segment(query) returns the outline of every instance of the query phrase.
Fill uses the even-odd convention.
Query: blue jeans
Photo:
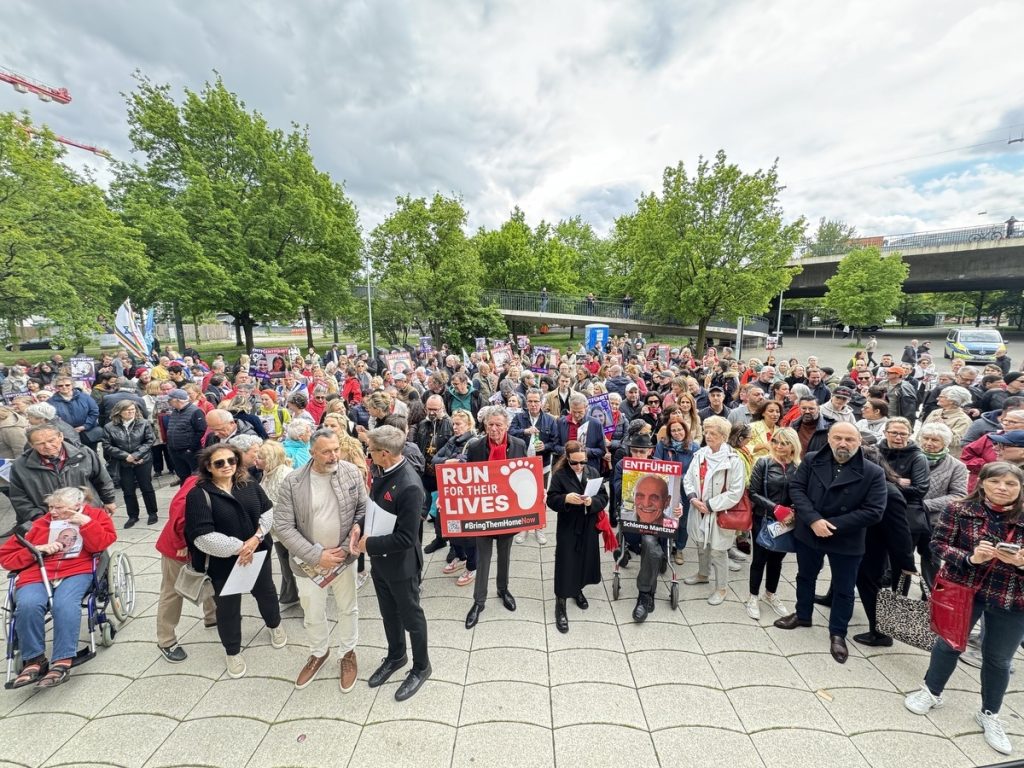
[[[1009,682],[1011,659],[1024,638],[1024,612],[1012,612],[985,606],[981,599],[976,599],[971,618],[971,628],[984,614],[984,630],[981,641],[982,651],[981,688],[982,710],[994,713],[999,712]],[[933,647],[929,667],[925,676],[925,685],[935,695],[941,694],[956,665],[960,654],[940,638]]]
[[[92,574],[80,574],[63,579],[53,591],[53,603],[51,611],[53,618],[53,637],[52,660],[72,659],[77,655],[81,622],[81,600],[92,583]],[[43,583],[32,583],[16,589],[16,606],[15,625],[22,656],[25,662],[45,654],[45,617],[47,597]]]
[[[817,578],[824,564],[824,559],[828,557],[832,579],[831,584],[833,592],[829,621],[829,634],[845,638],[854,607],[854,589],[862,555],[848,555],[824,552],[796,540],[796,553],[798,565],[796,615],[803,620],[811,620],[812,618]]]
[[[678,525],[674,540],[673,549],[683,550],[687,546],[688,540],[688,534],[686,524],[688,516],[689,506],[689,500],[683,497],[682,501],[683,511],[678,521]]]

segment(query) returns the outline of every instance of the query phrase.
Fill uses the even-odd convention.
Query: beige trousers
[[[157,637],[158,645],[162,648],[169,648],[176,644],[176,627],[180,619],[184,599],[176,593],[174,587],[177,576],[184,563],[162,555],[161,560],[161,571],[162,579],[157,612]],[[212,598],[204,602],[204,621],[208,624],[216,623],[216,605]]]

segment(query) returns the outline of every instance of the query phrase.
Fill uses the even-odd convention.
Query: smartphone
[[[1008,542],[1000,542],[995,545],[998,550],[1012,554],[1015,554],[1019,552],[1021,548],[1019,544]]]

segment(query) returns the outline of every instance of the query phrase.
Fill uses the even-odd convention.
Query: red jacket
[[[188,556],[178,556],[177,551],[187,547],[184,531],[185,525],[186,496],[198,481],[198,475],[193,475],[186,478],[174,496],[169,507],[168,519],[155,544],[155,548],[164,556],[182,563],[187,562]]]
[[[63,558],[60,553],[43,558],[49,580],[92,573],[92,555],[102,552],[117,540],[116,530],[109,514],[102,508],[86,506],[83,511],[91,520],[79,528],[84,547],[76,557]],[[23,569],[17,578],[17,587],[42,581],[41,573],[34,555],[12,536],[0,548],[0,566],[7,570]],[[33,546],[48,543],[51,518],[48,513],[36,518],[25,537]]]
[[[362,399],[361,385],[357,377],[350,377],[345,379],[342,389],[341,395],[345,402],[350,405],[360,403]]]
[[[972,492],[977,484],[980,471],[984,465],[998,460],[994,447],[989,435],[984,435],[963,448],[960,459],[967,467],[969,472],[968,485],[968,493]]]

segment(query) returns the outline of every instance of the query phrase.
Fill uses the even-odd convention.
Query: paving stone
[[[861,734],[852,737],[852,741],[874,768],[906,768],[909,761],[916,765],[926,765],[930,768],[959,768],[975,765],[955,743],[944,738],[917,733],[881,731]],[[985,746],[993,756],[997,754]],[[989,762],[995,762],[994,756]]]
[[[423,768],[425,755],[429,755],[431,764],[441,766],[450,765],[456,738],[456,728],[441,723],[421,721],[402,722],[399,728],[392,722],[371,724],[363,728],[349,764],[353,766],[386,766],[390,768]],[[419,697],[426,686],[410,702]]]
[[[459,710],[463,695],[462,686],[431,679],[427,680],[414,697],[403,702],[395,702],[394,695],[411,666],[395,674],[388,683],[382,685],[367,717],[367,724],[397,721],[407,722],[413,720],[445,723],[452,726],[458,726]]]
[[[276,718],[278,722],[303,719],[338,720],[361,726],[365,723],[380,689],[370,689],[364,681],[358,682],[350,692],[345,694],[340,691],[338,677],[333,673],[328,673],[326,664],[318,676],[303,690],[294,689]],[[370,667],[371,674],[375,667]]]
[[[548,657],[542,650],[517,648],[487,648],[473,651],[469,656],[468,672],[463,681],[468,685],[482,682],[505,681],[532,683],[546,686],[549,682],[548,677]]]
[[[928,657],[908,654],[874,655],[869,662],[884,675],[897,690],[906,693],[920,689],[928,664]],[[966,670],[959,664],[947,683],[946,690],[959,690],[980,693],[980,684],[975,676],[969,673],[977,670]]]
[[[247,764],[247,768],[275,768],[286,765],[298,768],[320,768],[327,765],[346,766],[359,738],[360,728],[356,725],[330,720],[301,719],[277,723],[271,726],[256,752]]]
[[[667,591],[660,591],[656,597],[655,611],[649,614],[644,624],[651,624],[659,622],[677,625],[687,625],[687,620],[683,613],[678,608],[673,610],[669,604]],[[617,624],[624,625],[633,623],[632,615],[636,602],[636,595],[635,591],[631,596],[622,595],[619,600],[610,602],[613,617]]]
[[[251,645],[242,648],[242,655],[247,664],[246,678],[267,678],[292,683],[309,656],[309,648],[304,644],[290,644],[283,649],[275,649],[268,645]],[[338,658],[336,647],[331,650],[331,661],[336,670],[332,673],[336,675]],[[218,644],[215,648],[224,660],[223,648]],[[326,672],[326,666],[320,673]]]
[[[625,653],[590,649],[567,649],[548,653],[551,686],[569,683],[588,682],[600,682],[632,687],[636,684]]]
[[[781,686],[804,690],[808,687],[786,657],[762,653],[739,651],[718,653],[709,657],[710,664],[718,676],[723,688],[730,689],[748,686]]]
[[[622,639],[619,627],[610,623],[582,621],[572,621],[569,633],[564,634],[559,632],[553,624],[546,625],[547,648],[551,651],[555,651],[573,648],[580,648],[620,652],[624,650]]]
[[[194,766],[215,765],[219,768],[244,767],[268,731],[268,726],[264,723],[240,717],[217,717],[183,722],[175,728],[146,763],[146,768],[159,768],[186,765]]]
[[[807,628],[800,628],[793,630],[782,630],[775,627],[770,623],[766,626],[764,631],[782,653],[790,657],[806,653],[816,654],[823,653],[829,654],[830,640],[827,623]],[[857,644],[849,639],[847,643],[850,656],[863,656]]]
[[[37,713],[61,713],[92,718],[130,684],[130,680],[124,677],[111,675],[76,675],[73,669],[70,678],[55,691],[38,690],[37,695],[27,698],[10,716],[16,716]]]
[[[958,736],[952,739],[956,747],[967,756],[970,764],[978,766],[994,766],[1019,757],[1021,750],[1024,750],[1024,739],[1010,734],[1010,738],[1013,754],[1009,757],[995,751],[986,743],[980,729],[975,726],[976,733]]]
[[[517,768],[548,768],[554,764],[554,749],[551,729],[518,722],[488,722],[474,725],[461,726],[458,730],[452,764],[452,768],[478,768],[508,764],[511,760]]]
[[[133,682],[127,687],[102,710],[100,714],[104,718],[115,715],[144,714],[159,715],[181,721],[202,699],[204,695],[214,684],[211,679],[182,673],[170,672],[165,676],[142,678]]]
[[[576,683],[552,687],[551,692],[551,704],[554,727],[559,728],[570,725],[604,723],[611,725],[621,725],[647,730],[647,725],[637,692],[632,688],[601,683]]]
[[[818,730],[843,734],[843,730],[826,708],[821,700],[814,692],[790,688],[761,685],[735,689],[728,691],[728,697],[739,716],[747,733],[778,728],[788,728]],[[846,692],[841,692],[834,695],[841,696]]]
[[[720,685],[708,658],[703,655],[676,651],[650,650],[631,653],[628,658],[637,688],[668,683],[678,683],[716,687]]]
[[[849,736],[876,731],[904,731],[938,735],[940,731],[928,720],[910,712],[903,704],[905,697],[903,693],[876,690],[829,688],[829,692],[833,697],[833,701],[825,703],[825,707]]]
[[[139,677],[163,676],[180,672],[216,680],[225,674],[226,658],[222,647],[219,643],[194,643],[184,646],[188,654],[188,659],[180,664],[172,664],[163,659],[155,643],[134,643],[128,644],[145,648],[153,660],[141,673]],[[122,647],[118,644],[117,648],[120,653]],[[87,669],[89,664],[82,668]]]
[[[618,725],[596,724],[585,724],[557,728],[554,732],[555,764],[563,766],[586,766],[590,768],[621,768],[628,759],[629,768],[658,768],[660,764],[650,735],[647,731]]]
[[[515,647],[533,649],[545,647],[545,626],[540,623],[507,618],[516,615],[507,611],[496,601],[489,601],[486,611],[499,611],[502,618],[498,620],[479,623],[473,630],[473,650],[498,647]]]
[[[744,734],[715,728],[695,727],[680,727],[653,732],[652,737],[662,766],[686,766],[694,768],[720,768],[725,765],[731,768],[763,768],[764,764],[758,754],[750,737]]]
[[[682,624],[658,622],[646,622],[639,624],[631,621],[626,624],[620,624],[620,631],[623,645],[628,652],[656,649],[700,653],[701,649],[691,628]]]
[[[472,684],[465,687],[461,705],[459,726],[501,721],[514,721],[549,728],[551,724],[552,694],[547,686],[516,682],[501,681]]]
[[[438,619],[428,617],[428,640],[430,648],[439,647],[448,647],[460,650],[469,651],[473,642],[473,631],[465,630],[465,620],[464,615],[456,620],[452,619]]]
[[[135,768],[143,766],[157,748],[179,724],[175,719],[155,715],[137,714],[124,714],[95,719],[88,723],[61,747],[47,762],[47,766],[66,764],[79,766],[91,760],[100,760],[104,763]]]
[[[697,625],[691,628],[702,651],[708,655],[729,651],[754,651],[768,655],[779,654],[779,650],[762,627],[750,623],[744,625],[717,623]]]
[[[284,706],[294,689],[294,685],[283,681],[260,678],[245,677],[240,679],[223,679],[214,683],[202,698],[187,715],[188,720],[230,716],[244,717],[269,723],[273,723]]]
[[[811,690],[839,688],[859,688],[894,691],[892,683],[870,662],[862,658],[850,656],[845,664],[839,664],[827,653],[822,654],[806,654],[789,657],[791,662]]]
[[[651,731],[684,726],[706,726],[742,732],[743,727],[724,691],[707,687],[676,684],[665,684],[646,687],[638,691],[648,727]]]
[[[16,757],[22,765],[36,766],[41,765],[80,730],[88,723],[87,719],[75,715],[33,712],[22,716],[9,715],[0,720],[0,744],[5,757]],[[38,693],[54,693],[41,691]]]
[[[774,621],[775,615],[766,605],[762,606],[762,620],[759,624],[750,618],[739,600],[730,600],[718,606],[712,606],[708,604],[706,598],[685,600],[680,603],[680,609],[686,620],[692,626],[708,624],[734,624],[749,627],[763,626],[769,623],[769,616]]]
[[[567,616],[572,628],[576,622],[582,621],[614,624],[618,623],[613,608],[619,603],[610,603],[602,593],[598,593],[595,587],[589,587],[587,595],[589,606],[586,610],[579,609],[572,597],[567,600]],[[545,617],[547,622],[553,624],[554,620],[555,602],[554,598],[549,598],[545,603]]]
[[[777,728],[759,732],[750,736],[762,760],[768,768],[797,768],[801,766],[843,766],[843,768],[866,768],[869,764],[851,740],[841,735],[809,730]]]

